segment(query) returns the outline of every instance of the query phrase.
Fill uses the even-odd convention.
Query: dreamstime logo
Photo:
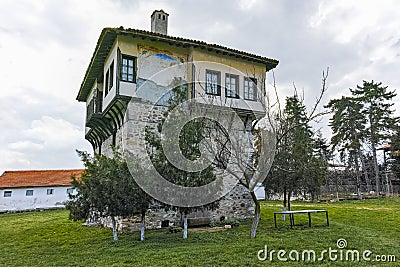
[[[268,250],[268,246],[265,245],[264,249],[258,251],[257,256],[260,261],[272,261],[276,260],[281,261],[293,261],[297,262],[301,261],[308,262],[325,261],[323,260],[336,261],[345,261],[358,262],[362,261],[371,262],[396,262],[396,255],[381,255],[375,254],[369,250],[365,250],[361,252],[358,250],[345,249],[347,246],[347,242],[344,238],[339,238],[336,243],[337,249],[330,247],[321,251],[322,252],[318,253],[314,250],[297,250],[295,249],[288,252],[285,250]]]
[[[210,62],[192,62],[191,65],[180,63],[164,69],[152,76],[140,78],[139,72],[137,96],[150,100],[145,101],[132,98],[125,116],[126,125],[123,137],[123,148],[130,172],[140,187],[155,199],[174,206],[189,207],[199,206],[214,202],[231,191],[238,182],[238,177],[243,177],[250,160],[253,147],[253,143],[249,134],[245,129],[244,120],[238,115],[237,110],[245,110],[254,114],[257,120],[263,119],[259,115],[265,110],[261,102],[254,102],[251,107],[243,98],[226,98],[204,94],[206,81],[206,69],[216,69],[244,77],[249,76],[229,66]],[[230,143],[229,150],[230,157],[225,167],[215,172],[216,178],[213,182],[202,186],[188,187],[177,185],[166,180],[155,168],[147,152],[145,138],[145,129],[155,129],[161,115],[165,110],[166,104],[173,88],[180,87],[186,91],[188,84],[184,78],[188,69],[195,69],[199,77],[195,78],[196,82],[190,85],[196,87],[196,94],[190,99],[178,105],[172,110],[168,112],[168,116],[163,123],[160,136],[163,152],[169,162],[177,168],[186,172],[199,172],[210,166],[219,152],[214,140],[203,140],[200,144],[201,156],[195,160],[189,160],[181,152],[179,142],[180,134],[184,126],[190,121],[201,118],[217,123],[225,134]],[[250,185],[250,190],[265,178],[272,164],[275,152],[275,138],[271,130],[261,130],[260,152],[257,168],[253,173]],[[163,94],[159,94],[157,100],[153,99],[156,93],[147,93],[155,88],[155,83],[160,90],[164,89]],[[258,89],[257,96],[263,96],[262,91]],[[136,164],[140,157],[140,165]],[[175,77],[172,81],[170,77]]]
[[[340,249],[344,249],[343,248],[347,247],[347,241],[345,239],[341,238],[339,240],[338,238],[336,245],[337,243],[337,247]]]

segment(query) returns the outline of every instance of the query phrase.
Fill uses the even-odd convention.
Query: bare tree
[[[275,144],[276,140],[273,129],[267,124],[272,120],[266,119],[267,106],[266,105],[265,75],[257,76],[255,68],[252,71],[243,75],[247,77],[247,89],[257,89],[247,96],[253,97],[259,106],[258,110],[253,110],[249,107],[244,110],[237,106],[237,101],[233,98],[222,98],[218,96],[211,97],[205,93],[206,89],[204,83],[198,82],[198,88],[203,89],[196,91],[196,105],[202,105],[204,117],[210,119],[206,128],[204,146],[209,157],[209,161],[221,172],[222,176],[228,176],[248,190],[254,205],[254,209],[255,213],[253,219],[250,236],[255,237],[260,218],[260,203],[254,191],[255,186],[265,178],[272,164],[275,153]],[[230,90],[230,88],[225,88],[225,90]]]
[[[272,82],[273,92],[273,96],[267,94],[267,117],[276,137],[276,150],[279,156],[285,163],[275,161],[272,167],[275,173],[270,173],[270,177],[275,179],[266,180],[265,184],[276,188],[279,193],[283,193],[283,210],[290,209],[290,198],[292,193],[295,193],[296,185],[300,183],[299,176],[303,174],[296,174],[301,167],[297,163],[305,155],[299,155],[298,160],[287,147],[304,142],[306,140],[293,140],[293,133],[298,130],[303,131],[307,131],[307,129],[301,129],[312,121],[319,122],[321,117],[328,112],[318,110],[324,95],[327,90],[327,80],[329,72],[329,67],[322,74],[322,85],[319,93],[310,111],[308,113],[304,101],[304,92],[300,94],[295,84],[293,84],[294,94],[290,102],[296,104],[299,113],[304,113],[296,120],[290,119],[291,115],[287,115],[287,107],[281,104],[278,90],[276,85],[274,72]],[[317,185],[311,181],[310,185]],[[284,151],[288,152],[283,156]],[[292,141],[296,143],[291,144]],[[315,174],[316,172],[310,172]],[[314,135],[314,133],[309,134]],[[291,98],[286,99],[290,100]]]
[[[252,81],[257,81],[257,103],[261,104],[262,108],[262,112],[257,113],[249,109],[246,115],[240,114],[241,123],[234,123],[234,118],[239,112],[233,101],[225,99],[220,104],[215,97],[211,99],[205,95],[201,95],[201,98],[214,109],[218,106],[218,112],[225,115],[219,117],[219,121],[211,124],[208,128],[207,139],[209,143],[206,146],[210,154],[215,156],[212,160],[215,165],[221,167],[231,176],[235,178],[237,182],[248,190],[254,203],[254,215],[250,234],[251,238],[255,238],[260,218],[260,203],[254,191],[254,187],[265,179],[273,163],[273,159],[282,140],[296,125],[294,125],[290,128],[284,127],[284,117],[273,72],[273,85],[275,96],[274,101],[270,96],[266,94],[265,76],[257,76],[255,69],[252,73],[247,73],[247,77],[252,77]],[[306,119],[309,122],[319,119],[326,112],[319,112],[318,108],[327,89],[326,83],[328,75],[329,69],[322,73],[322,87],[318,96]],[[221,123],[224,119],[231,119],[230,129],[224,129]],[[304,97],[300,99],[303,104]]]

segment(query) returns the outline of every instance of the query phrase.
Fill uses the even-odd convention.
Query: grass
[[[356,266],[400,266],[400,198],[357,201],[346,201],[337,203],[321,204],[294,202],[293,209],[325,209],[329,210],[330,226],[326,228],[324,213],[312,214],[313,228],[308,228],[308,215],[296,215],[296,226],[289,230],[289,221],[278,220],[278,228],[274,228],[273,211],[279,211],[281,203],[270,201],[262,203],[262,216],[256,239],[249,239],[250,223],[245,223],[236,228],[217,231],[200,231],[196,229],[189,229],[189,239],[183,240],[180,233],[170,234],[163,230],[150,230],[146,232],[146,242],[139,241],[139,233],[121,234],[119,242],[112,241],[111,230],[92,227],[84,227],[79,222],[68,221],[68,211],[62,210],[0,215],[0,266]],[[347,249],[356,249],[362,252],[367,249],[373,252],[373,258],[377,255],[395,255],[397,262],[385,263],[359,261],[361,262],[329,261],[329,257],[325,255],[325,260],[312,263],[308,262],[280,262],[275,255],[273,261],[259,261],[256,253],[267,245],[269,250],[278,250],[283,249],[288,252],[292,250],[315,250],[318,258],[323,249],[337,249],[336,242],[340,237],[347,240]]]

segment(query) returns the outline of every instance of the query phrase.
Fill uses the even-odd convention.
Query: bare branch
[[[324,70],[322,73],[322,87],[319,95],[317,98],[313,108],[310,114],[309,115],[309,119],[310,121],[319,116],[315,115],[314,115],[323,97],[327,90],[326,82],[329,74],[329,67],[327,67],[326,72]],[[323,115],[318,115],[321,116],[326,114],[321,114]]]
[[[276,84],[275,74],[273,70],[272,69],[273,81],[273,86],[275,93],[276,98],[278,106],[278,111],[280,116],[282,113],[282,111],[279,97]]]
[[[295,173],[295,171],[290,170],[279,167],[281,166],[275,165],[276,168],[285,172],[290,173]]]

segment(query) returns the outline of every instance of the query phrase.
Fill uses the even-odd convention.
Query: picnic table
[[[298,210],[294,211],[288,211],[274,212],[274,219],[275,227],[277,227],[276,219],[276,215],[279,214],[285,214],[289,215],[290,221],[290,228],[292,228],[294,224],[294,214],[302,214],[307,213],[308,215],[308,223],[310,228],[311,226],[311,213],[324,213],[326,214],[326,218],[327,226],[329,226],[328,211],[326,210]]]

